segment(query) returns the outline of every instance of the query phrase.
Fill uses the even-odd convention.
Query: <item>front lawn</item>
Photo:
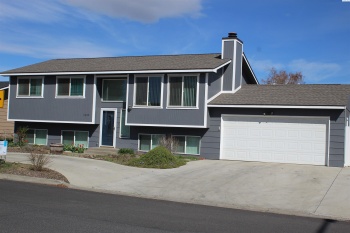
[[[27,164],[13,163],[6,162],[4,163],[0,163],[0,173],[17,175],[34,177],[50,179],[61,180],[66,182],[69,183],[68,179],[60,173],[57,172],[47,168],[45,168],[41,171],[36,171],[32,169],[32,165]]]

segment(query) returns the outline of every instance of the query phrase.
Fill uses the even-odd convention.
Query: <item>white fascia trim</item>
[[[6,112],[7,117],[7,121],[9,121],[9,112],[10,108],[9,110],[10,102],[10,93],[11,91],[10,84],[11,86],[10,81],[11,81],[9,78],[9,84],[8,89],[9,87],[8,91],[8,95],[7,110],[7,114]]]
[[[282,108],[289,109],[287,108],[294,109],[344,109],[345,111],[346,107],[344,106],[294,106],[276,105],[208,105],[208,107],[214,107],[233,108]]]
[[[241,86],[239,86],[236,90],[232,91],[221,91],[214,95],[214,96],[207,100],[207,104],[208,103],[210,102],[221,94],[225,93],[229,93],[232,94],[236,92],[241,89]]]
[[[180,127],[185,128],[207,128],[204,124],[203,126],[193,125],[178,125],[162,124],[141,124],[133,123],[129,123],[125,125],[128,126],[146,126],[163,127],[173,127],[182,128]]]
[[[9,86],[1,88],[0,89],[0,90],[4,90],[9,89]]]
[[[242,53],[242,55],[248,66],[251,72],[252,73],[255,80],[258,85],[259,83],[255,75],[255,74],[252,69],[250,64],[247,59],[244,53]],[[242,61],[242,65],[243,67],[243,63]]]
[[[94,75],[93,91],[93,99],[92,114],[92,122],[95,123],[96,115],[96,92],[97,88],[96,81],[96,75]]]
[[[208,87],[209,75],[210,74],[206,73],[205,80],[205,100],[204,105],[205,103],[204,110],[204,124],[207,128],[208,124],[207,119],[208,112],[207,103],[209,102],[205,101],[208,99]]]
[[[236,74],[237,60],[236,62],[237,58],[236,60],[237,54],[237,41],[235,41],[234,46],[233,62],[232,71],[232,86],[231,90],[233,91],[235,90],[236,78]]]
[[[231,63],[232,62],[230,59],[229,61],[221,65],[214,69],[213,68],[213,72],[217,73],[218,70],[227,65]]]
[[[32,122],[49,123],[61,123],[78,124],[94,124],[94,122],[88,122],[72,121],[61,121],[55,120],[57,121],[49,120],[37,120],[21,119],[8,119],[8,121],[17,121],[28,122]]]
[[[78,75],[97,74],[95,75],[104,74],[131,74],[129,73],[136,74],[149,74],[170,73],[198,73],[213,72],[217,72],[215,71],[219,68],[216,68],[212,69],[202,69],[182,70],[151,70],[131,71],[101,71],[81,72],[62,72],[42,73],[18,73],[2,74],[2,76],[25,76],[44,75]]]

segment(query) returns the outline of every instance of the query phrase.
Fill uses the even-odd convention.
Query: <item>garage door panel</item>
[[[222,146],[221,159],[255,161],[288,163],[326,165],[326,123],[300,123],[300,118],[295,123],[291,122],[274,122],[269,119],[265,121],[239,121],[228,118],[223,118],[222,127]]]

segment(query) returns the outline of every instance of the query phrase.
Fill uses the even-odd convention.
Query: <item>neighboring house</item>
[[[47,145],[51,143],[78,144],[88,147],[96,147],[105,146],[131,148],[146,152],[158,145],[158,140],[163,136],[175,138],[179,143],[177,153],[199,155],[208,159],[239,160],[341,166],[349,164],[349,157],[347,152],[348,132],[348,98],[350,94],[350,85],[290,85],[286,86],[274,85],[269,86],[259,85],[243,51],[243,44],[233,32],[229,36],[222,39],[222,52],[217,54],[146,56],[52,60],[0,73],[5,76],[10,76],[9,120],[15,121],[15,127],[26,126],[30,127],[29,138],[30,143]]]
[[[4,104],[3,108],[0,108],[0,139],[13,138],[14,128],[14,123],[13,121],[9,121],[7,120],[8,104],[8,92],[9,82],[0,82],[0,90],[4,90],[4,94],[5,98],[4,100]]]

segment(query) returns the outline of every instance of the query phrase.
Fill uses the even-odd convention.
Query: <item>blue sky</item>
[[[342,2],[342,0],[246,0],[239,1],[227,0],[58,0],[45,1],[41,0],[0,0],[0,71],[3,71],[55,58],[123,56],[141,55],[182,54],[221,52],[221,39],[229,32],[237,32],[239,37],[244,43],[244,51],[256,75],[259,80],[266,78],[269,69],[273,67],[291,72],[301,71],[304,75],[306,83],[335,83],[350,84],[350,2]],[[1,81],[7,77],[0,77]]]

